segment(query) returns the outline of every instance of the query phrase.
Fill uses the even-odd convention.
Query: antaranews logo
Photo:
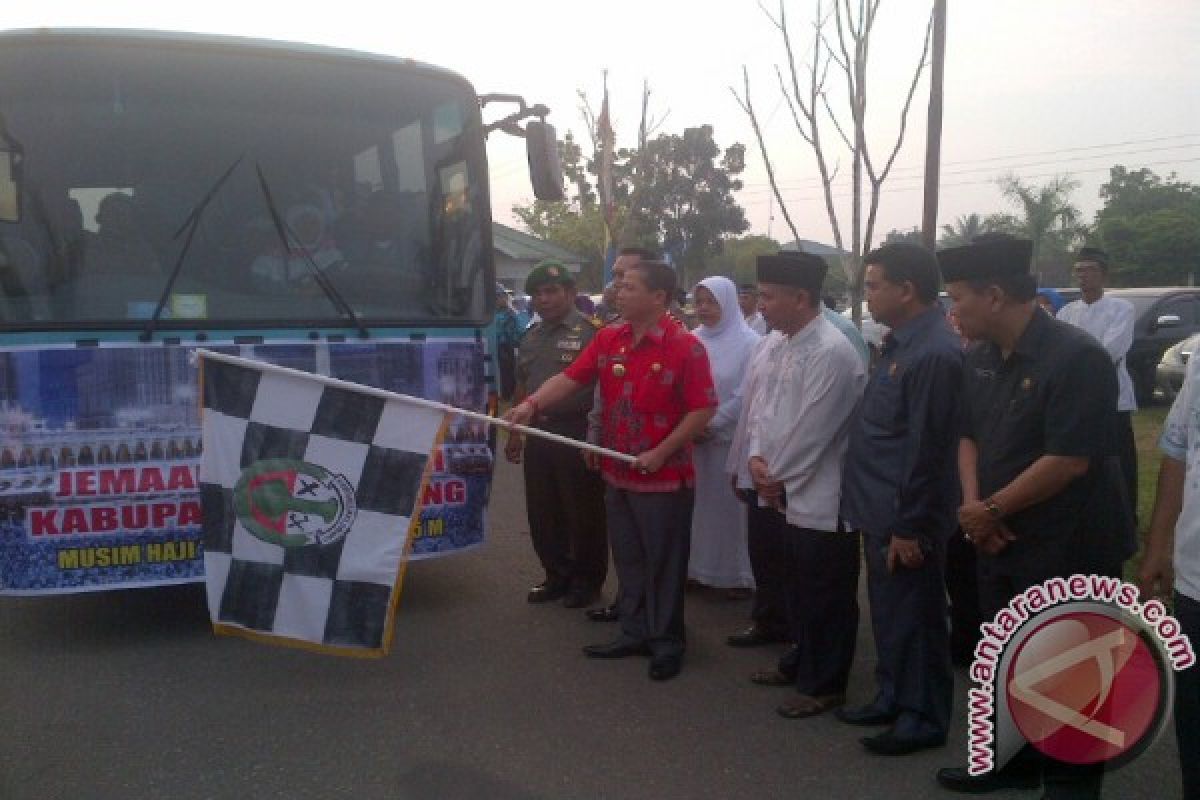
[[[241,523],[253,536],[269,543],[291,548],[312,545],[329,545],[341,540],[349,530],[358,511],[353,488],[347,479],[318,465],[292,459],[270,459],[255,462],[243,470],[234,489],[234,509]]]
[[[1166,727],[1174,694],[1174,672],[1194,666],[1196,659],[1190,641],[1159,599],[1141,604],[1137,587],[1110,576],[1075,575],[1046,581],[1017,595],[989,624],[985,622],[970,673],[974,685],[969,691],[968,771],[977,776],[1006,765],[1027,742],[1046,755],[1065,763],[1119,766],[1143,753]]]

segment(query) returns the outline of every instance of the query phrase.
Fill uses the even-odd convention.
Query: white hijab
[[[753,349],[760,337],[747,323],[738,304],[737,288],[731,280],[725,277],[716,276],[703,279],[697,286],[702,286],[712,293],[721,309],[721,319],[715,326],[701,325],[693,332],[700,340],[706,349],[709,358],[711,370],[720,405],[725,406],[733,397],[741,382]]]

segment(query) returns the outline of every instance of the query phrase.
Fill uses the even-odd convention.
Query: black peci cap
[[[997,236],[976,240],[973,244],[942,250],[936,254],[943,279],[946,283],[958,281],[981,280],[1005,276],[1026,275],[1030,273],[1033,244],[1031,240]]]
[[[771,255],[759,255],[756,260],[756,276],[759,282],[798,287],[819,294],[822,288],[828,266],[824,259],[808,253],[788,251],[784,251]]]

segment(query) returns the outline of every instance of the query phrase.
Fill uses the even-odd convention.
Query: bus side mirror
[[[564,178],[559,156],[557,139],[554,126],[543,121],[531,120],[526,124],[525,132],[527,156],[532,185],[536,199],[546,202],[561,202],[565,197],[563,186]]]

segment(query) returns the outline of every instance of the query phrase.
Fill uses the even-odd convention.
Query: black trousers
[[[975,546],[965,538],[961,529],[957,529],[946,543],[945,584],[950,603],[950,629],[951,655],[954,663],[963,666],[969,666],[973,660],[975,648],[980,638],[980,629],[983,619],[980,602]]]
[[[576,449],[534,436],[528,436],[526,442],[523,462],[526,493],[527,514],[533,546],[550,583],[573,586],[585,591],[600,589],[607,575],[608,559],[604,495],[604,484],[598,473],[589,470]],[[582,420],[577,427],[551,431],[581,439],[587,420]]]
[[[778,511],[766,510],[772,522],[767,531],[769,552],[780,572],[789,629],[794,645],[779,663],[780,672],[794,677],[797,692],[812,696],[845,694],[856,645],[858,616],[857,587],[860,568],[859,536],[855,533],[807,529],[788,524],[784,515]]]
[[[624,642],[647,644],[654,656],[681,655],[684,649],[684,600],[690,544],[694,490],[682,489],[672,492],[636,492],[609,486],[606,490],[605,501],[610,541],[619,583],[617,605]]]
[[[1194,665],[1176,674],[1175,725],[1183,777],[1184,800],[1200,800],[1200,760],[1196,757],[1200,750],[1200,665]],[[1200,640],[1200,602],[1176,591],[1174,597],[1175,615],[1181,626],[1182,633],[1188,636],[1194,647]]]
[[[1044,755],[1031,745],[1026,744],[1003,769],[1040,772],[1043,780],[1045,798],[1091,799],[1100,797],[1105,765],[1078,765],[1061,762]],[[1053,577],[1068,577],[1076,572],[1069,564],[1045,564],[1037,571],[1018,574],[1001,574],[994,571],[993,559],[983,556],[978,559],[981,607],[986,621],[990,621],[1018,594]],[[1115,564],[1108,569],[1095,571],[1114,577],[1122,577],[1121,564]]]
[[[876,702],[879,707],[899,712],[898,733],[905,736],[946,735],[950,722],[954,684],[950,655],[949,633],[946,624],[947,605],[943,582],[946,545],[943,536],[923,539],[924,563],[919,567],[911,569],[898,564],[894,572],[888,572],[887,559],[890,537],[863,533],[863,544],[868,576],[868,593],[878,660],[876,675],[878,690]]]
[[[785,578],[778,563],[772,558],[771,543],[771,530],[778,525],[779,513],[758,507],[757,493],[749,490],[746,494],[747,532],[748,552],[755,584],[755,590],[751,612],[751,618],[757,627],[775,636],[790,639],[791,635],[787,616],[784,586]]]

